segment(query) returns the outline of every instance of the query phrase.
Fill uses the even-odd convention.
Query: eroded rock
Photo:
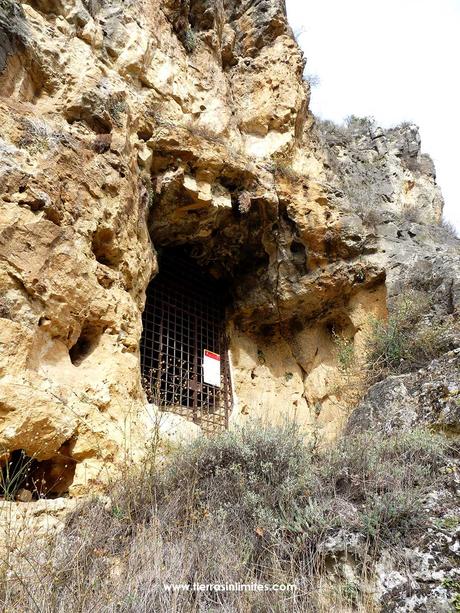
[[[146,287],[158,270],[157,249],[181,248],[228,288],[227,328],[233,372],[234,398],[231,424],[256,416],[276,421],[293,415],[307,428],[331,439],[342,429],[350,408],[340,391],[340,371],[333,335],[341,331],[360,348],[369,315],[385,317],[387,292],[397,293],[397,280],[418,270],[438,277],[437,289],[453,313],[459,289],[452,282],[456,242],[427,261],[426,224],[407,222],[400,228],[394,215],[406,207],[419,207],[424,222],[438,220],[442,204],[430,161],[420,153],[419,133],[410,125],[388,133],[359,126],[345,137],[334,129],[327,147],[320,139],[308,109],[309,87],[302,81],[303,55],[293,39],[281,1],[216,3],[212,11],[206,3],[150,0],[144,3],[112,1],[42,0],[24,3],[1,2],[0,111],[3,125],[0,144],[0,333],[2,348],[0,359],[0,447],[8,452],[20,451],[58,467],[64,445],[74,467],[70,492],[76,495],[97,487],[112,466],[143,454],[153,427],[139,372],[139,344]],[[342,171],[351,166],[361,183],[373,183],[391,219],[371,225],[357,213]],[[343,165],[332,159],[339,151]]]

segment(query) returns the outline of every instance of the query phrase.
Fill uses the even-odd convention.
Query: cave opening
[[[69,350],[70,359],[73,365],[77,367],[81,365],[86,358],[95,350],[100,340],[103,330],[98,326],[87,322],[84,324],[79,337],[73,346]]]
[[[226,309],[228,302],[228,288],[223,280],[217,280],[198,265],[185,249],[162,249],[159,258],[159,272],[147,288],[146,303],[143,315],[143,329],[140,346],[142,382],[148,399],[162,410],[177,413],[198,424],[207,433],[215,433],[228,427],[228,420],[232,402],[231,379],[226,330]]]
[[[56,498],[66,494],[73,481],[76,465],[76,461],[71,458],[70,449],[73,441],[66,441],[51,459],[43,460],[38,460],[34,456],[30,456],[22,449],[3,452],[0,456],[0,498],[7,500],[16,500],[22,502],[30,502],[34,500]]]

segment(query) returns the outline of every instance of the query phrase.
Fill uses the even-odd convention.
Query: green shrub
[[[368,433],[344,438],[337,447],[326,453],[317,464],[317,473],[320,485],[318,491],[331,500],[335,497],[357,506],[357,512],[353,519],[355,528],[378,546],[380,542],[391,543],[412,530],[416,530],[422,519],[422,502],[427,489],[435,483],[440,470],[446,461],[447,445],[444,439],[421,429],[381,439],[379,435]],[[345,528],[353,530],[353,523],[349,523]]]
[[[354,339],[345,337],[334,332],[333,337],[336,350],[337,359],[340,371],[344,374],[348,374],[356,363],[356,359],[354,343]]]
[[[370,377],[370,382],[373,383],[391,374],[398,374],[417,369],[425,365],[431,360],[441,355],[449,349],[451,334],[449,323],[434,315],[429,315],[431,306],[429,294],[417,291],[410,291],[397,301],[387,321],[383,321],[375,319],[371,320],[371,332],[367,341],[366,355],[367,367]]]

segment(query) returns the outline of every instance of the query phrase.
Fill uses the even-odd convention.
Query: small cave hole
[[[114,232],[109,228],[99,228],[94,234],[92,240],[92,250],[95,257],[99,263],[114,269],[116,270],[121,260],[121,251],[114,243]]]
[[[301,254],[299,255],[305,256],[305,247],[301,242],[293,241],[290,246],[290,250],[292,254],[296,255]]]
[[[0,468],[1,472],[0,483],[0,498],[11,501],[28,502],[45,498],[49,499],[58,497],[67,493],[74,478],[76,462],[70,455],[72,442],[65,442],[52,458],[40,461],[32,456],[27,455],[23,448],[4,453],[0,458]]]
[[[342,338],[347,339],[353,338],[356,330],[349,316],[344,312],[337,312],[324,322],[324,328],[328,336],[332,339]]]
[[[151,129],[146,127],[141,129],[137,132],[137,134],[138,138],[143,141],[146,142],[151,138],[152,138],[153,133]]]
[[[307,253],[306,248],[299,240],[295,240],[290,244],[290,249],[292,257],[291,260],[298,272],[302,275],[308,273],[307,262]]]
[[[44,218],[49,221],[58,226],[60,226],[61,223],[63,218],[63,214],[61,212],[54,208],[50,207],[45,207],[44,212]]]
[[[94,326],[86,325],[85,324],[77,341],[70,349],[69,354],[71,361],[74,366],[79,366],[95,349],[99,343],[101,335],[101,329]]]
[[[112,139],[112,135],[109,133],[100,133],[102,134],[97,134],[94,140],[92,145],[93,149],[96,153],[101,154],[105,153],[110,150]]]
[[[261,338],[268,339],[272,339],[276,334],[276,326],[269,324],[264,324],[260,326],[260,334]]]
[[[305,326],[304,321],[300,317],[294,316],[287,324],[286,329],[287,327],[286,333],[290,338],[300,333],[304,330]]]

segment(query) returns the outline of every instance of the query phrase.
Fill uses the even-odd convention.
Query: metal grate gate
[[[193,261],[177,254],[165,252],[160,261],[160,272],[147,289],[147,298],[143,318],[143,331],[141,341],[141,368],[143,384],[149,398],[163,409],[180,414],[200,425],[206,433],[212,433],[220,431],[228,426],[228,417],[231,406],[231,385],[226,336],[224,326],[225,316],[223,296],[218,284],[206,276]],[[203,357],[205,349],[220,355],[221,368],[220,387],[205,383],[203,379]]]

